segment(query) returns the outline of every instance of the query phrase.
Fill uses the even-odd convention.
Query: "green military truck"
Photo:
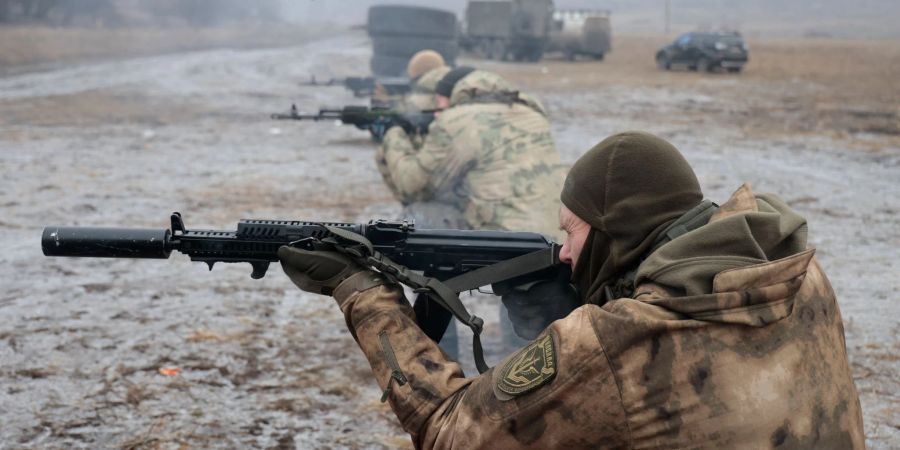
[[[486,1],[481,0],[467,2],[464,29],[460,41],[461,47],[480,54],[489,59],[525,61],[536,61],[540,60],[546,48],[551,31],[554,5],[552,0],[526,0]]]
[[[585,56],[600,60],[611,50],[611,28],[609,11],[597,10],[558,10],[553,13],[553,27],[546,48],[547,52],[561,52],[567,60],[573,60],[580,56]]]

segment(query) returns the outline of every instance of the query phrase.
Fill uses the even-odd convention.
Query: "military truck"
[[[458,52],[457,35],[458,20],[453,12],[433,8],[403,5],[375,5],[368,9],[367,31],[372,41],[373,55],[369,65],[375,77],[405,77],[407,64],[412,56],[420,50],[429,49],[440,53],[448,65],[453,66]]]
[[[553,24],[546,50],[552,52],[562,52],[566,59],[572,61],[581,55],[600,60],[611,50],[611,28],[609,11],[599,10],[558,10],[553,13]]]
[[[468,1],[466,9],[464,32],[459,44],[465,49],[479,53],[489,59],[538,61],[542,57],[550,35],[554,5],[552,0],[525,0],[487,1]]]

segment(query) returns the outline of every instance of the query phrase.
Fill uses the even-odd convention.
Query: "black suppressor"
[[[99,257],[122,258],[140,258],[165,259],[169,257],[172,249],[169,243],[171,235],[169,229],[135,228],[73,227],[46,227],[42,235],[42,249],[45,256]]]

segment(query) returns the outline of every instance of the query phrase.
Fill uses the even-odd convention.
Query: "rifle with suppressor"
[[[414,135],[426,134],[429,126],[434,119],[436,110],[428,110],[416,112],[402,112],[390,108],[358,106],[348,106],[338,109],[320,109],[317,114],[303,114],[299,112],[294,103],[287,114],[277,113],[270,115],[274,120],[322,121],[339,121],[344,124],[355,126],[360,129],[370,131],[375,139],[379,141],[386,130],[394,126],[401,126],[407,134]]]
[[[171,214],[171,229],[71,227],[51,226],[43,230],[42,249],[45,256],[167,259],[173,250],[186,254],[193,260],[207,263],[210,269],[218,262],[251,264],[253,279],[263,278],[271,262],[278,262],[277,250],[285,245],[311,250],[338,250],[353,256],[363,264],[422,292],[414,304],[417,322],[430,338],[439,341],[453,315],[480,332],[480,323],[466,323],[481,320],[468,314],[457,298],[453,305],[447,298],[446,292],[458,293],[490,284],[495,294],[501,295],[516,286],[557,277],[559,271],[569,269],[558,261],[559,246],[538,233],[501,231],[416,229],[413,223],[379,220],[361,224],[283,220],[240,220],[235,231],[187,230],[179,212]]]
[[[354,96],[360,98],[373,96],[376,92],[377,87],[380,86],[384,89],[384,93],[391,96],[407,94],[411,89],[411,85],[408,79],[399,77],[393,78],[357,77],[335,78],[331,78],[323,82],[317,80],[314,75],[307,81],[300,84],[306,86],[342,86],[353,92]]]

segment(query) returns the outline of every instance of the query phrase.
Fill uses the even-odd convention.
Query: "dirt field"
[[[348,126],[271,122],[267,116],[296,102],[305,109],[360,103],[341,88],[298,87],[308,76],[360,75],[370,54],[363,34],[347,32],[309,44],[275,48],[220,49],[81,64],[0,77],[0,246],[0,286],[0,449],[122,448],[408,448],[410,444],[394,420],[331,299],[299,293],[275,266],[263,280],[250,280],[249,267],[230,265],[210,271],[178,254],[166,261],[44,259],[37,243],[44,225],[165,227],[169,212],[182,211],[188,227],[232,229],[240,218],[292,218],[351,221],[396,217],[401,211],[379,179],[367,135]],[[900,42],[815,40],[750,41],[752,63],[742,75],[659,72],[653,65],[653,51],[667,38],[621,35],[607,61],[568,63],[552,59],[536,65],[466,62],[504,73],[547,104],[560,152],[569,163],[608,134],[627,129],[645,129],[671,139],[695,167],[708,198],[721,202],[745,180],[758,190],[777,192],[809,219],[811,241],[838,294],[845,321],[848,349],[863,407],[869,448],[886,449],[900,446],[900,349],[898,249],[900,245],[900,78]],[[479,296],[467,300],[488,323],[486,339],[491,361],[498,361],[495,303]]]
[[[227,28],[214,28],[196,29],[183,27],[166,29],[158,28],[132,28],[114,29],[62,28],[31,26],[0,26],[0,76],[42,69],[61,67],[65,64],[107,60],[116,58],[142,56],[216,48],[254,48],[289,45],[294,42],[301,42],[325,26],[306,26],[302,28],[290,26],[269,24]]]

